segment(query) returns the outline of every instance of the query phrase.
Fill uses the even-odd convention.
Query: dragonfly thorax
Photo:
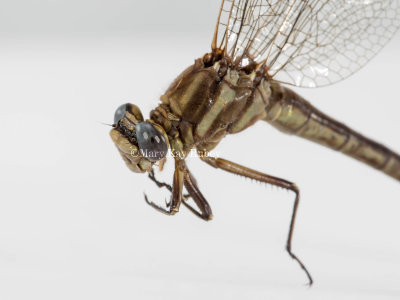
[[[232,65],[230,57],[220,57],[211,53],[196,60],[195,64],[186,69],[171,85],[161,99],[162,103],[151,116],[152,120],[163,126],[169,136],[170,128],[174,129],[174,134],[178,134],[182,143],[184,153],[194,147],[202,151],[212,150],[226,134],[239,132],[265,116],[265,107],[268,103],[270,93],[269,82],[264,77],[263,69],[251,69],[250,65],[239,67]]]

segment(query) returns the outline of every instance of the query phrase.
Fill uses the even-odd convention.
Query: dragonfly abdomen
[[[344,153],[379,170],[400,181],[400,156],[385,146],[374,141],[364,136],[345,125],[333,119],[320,111],[292,90],[273,83],[271,87],[272,93],[271,102],[266,108],[267,116],[264,120],[283,132],[296,135],[302,137],[330,148]]]

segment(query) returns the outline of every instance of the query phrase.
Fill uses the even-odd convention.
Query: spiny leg
[[[149,172],[148,177],[160,188],[164,187],[171,192],[172,192],[172,186],[166,183],[158,181],[155,177],[154,171],[153,169]]]
[[[208,203],[200,191],[190,171],[189,171],[186,166],[184,174],[184,184],[189,193],[182,196],[183,200],[185,200],[181,202],[193,213],[198,217],[204,220],[208,221],[212,219],[213,215],[210,207]],[[172,193],[172,188],[169,184],[162,182],[158,181],[155,177],[154,170],[151,170],[149,174],[149,178],[160,188],[164,187]],[[199,209],[201,211],[199,212],[189,204],[185,201],[188,201],[191,196]],[[166,203],[166,206],[169,207],[170,203]],[[146,202],[148,203],[147,197],[145,196]]]
[[[172,193],[172,186],[164,182],[161,182],[156,179],[154,174],[154,170],[153,169],[149,172],[148,177],[160,188],[164,187]],[[169,202],[168,203],[166,199],[165,201],[166,207],[169,207],[171,203],[171,201]],[[148,204],[149,202],[147,198],[147,196],[145,193],[145,199]]]
[[[221,158],[216,158],[204,156],[200,156],[202,160],[215,168],[222,169],[231,173],[239,175],[259,181],[277,186],[293,191],[296,195],[294,203],[288,236],[287,241],[286,249],[290,256],[297,262],[307,275],[309,281],[309,285],[312,285],[313,280],[309,272],[305,266],[302,262],[292,251],[292,240],[295,222],[299,201],[299,189],[294,183],[253,170],[229,161]]]
[[[160,188],[165,187],[166,189],[172,193],[172,186],[169,184],[160,181],[155,178],[154,170],[153,169],[149,172],[148,177]],[[182,196],[183,200],[187,201],[190,197],[190,195],[189,194],[185,194]],[[169,207],[170,203],[171,202],[166,202],[166,206]]]
[[[187,168],[184,175],[184,184],[187,190],[194,201],[197,207],[199,208],[200,212],[196,210],[190,205],[185,201],[182,202],[190,211],[200,218],[206,221],[211,220],[213,216],[211,208],[205,198],[202,194],[197,185],[195,180]]]
[[[173,215],[178,212],[180,205],[182,201],[183,179],[184,173],[183,163],[175,160],[175,169],[172,187],[167,184],[162,183],[157,181],[154,177],[154,172],[152,175],[150,171],[149,177],[160,187],[165,187],[170,190],[172,194],[170,203],[167,203],[168,210],[148,200],[146,193],[145,196],[145,201],[151,206],[157,210],[165,214],[169,215]]]

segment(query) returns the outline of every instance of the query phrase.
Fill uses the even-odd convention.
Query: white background
[[[216,149],[221,156],[247,166],[296,182],[303,192],[292,248],[309,268],[316,283],[311,289],[305,287],[306,276],[284,250],[293,201],[291,193],[255,183],[211,168],[195,159],[189,159],[188,164],[213,209],[214,221],[202,222],[184,208],[174,218],[161,215],[145,204],[142,191],[161,203],[168,194],[158,190],[145,175],[131,173],[125,166],[108,135],[109,128],[100,122],[111,123],[115,108],[128,101],[139,105],[146,117],[171,81],[188,65],[208,51],[219,5],[218,1],[162,1],[145,4],[141,1],[19,1],[3,0],[0,4],[0,230],[0,299],[295,299],[400,299],[400,184],[391,178],[340,154],[295,137],[287,136],[261,122],[244,132],[227,138]],[[366,67],[345,81],[326,88],[296,90],[323,111],[370,137],[400,152],[400,98],[399,94],[400,38],[399,34]],[[172,173],[167,170],[164,179],[171,181]]]

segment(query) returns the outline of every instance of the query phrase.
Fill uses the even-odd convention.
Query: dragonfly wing
[[[300,87],[314,87],[328,85],[344,79],[363,67],[372,57],[376,55],[393,36],[400,26],[400,0],[265,0],[223,0],[212,46],[224,50],[226,55],[230,56],[237,65],[244,66],[252,60],[267,67],[268,74],[275,80]]]

